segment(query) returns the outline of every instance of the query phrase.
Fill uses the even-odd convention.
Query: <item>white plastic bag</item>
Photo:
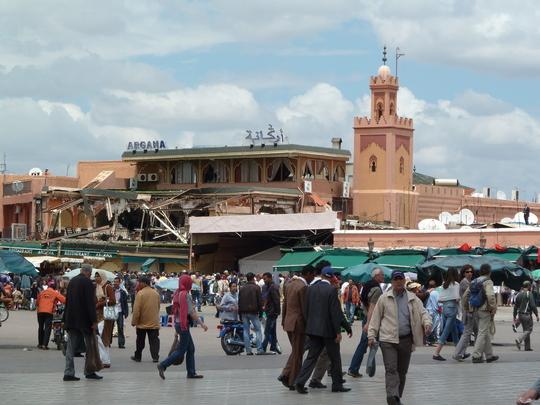
[[[110,365],[111,363],[109,348],[105,347],[102,341],[101,336],[103,332],[104,325],[104,321],[98,323],[98,329],[99,335],[97,336],[99,353],[103,365]]]

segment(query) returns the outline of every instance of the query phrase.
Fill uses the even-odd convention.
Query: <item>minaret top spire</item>
[[[386,54],[387,56],[387,49],[386,45],[384,45],[383,52],[383,57],[382,59],[383,65],[386,65],[387,59]]]

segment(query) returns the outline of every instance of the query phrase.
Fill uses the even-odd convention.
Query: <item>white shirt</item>
[[[321,277],[315,277],[311,283],[309,284],[312,285],[321,280]]]
[[[439,292],[439,296],[438,301],[441,302],[456,300],[460,300],[459,289],[459,283],[455,282],[454,282],[453,283],[449,285],[447,289],[441,288]]]

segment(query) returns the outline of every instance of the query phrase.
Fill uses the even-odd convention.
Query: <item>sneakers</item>
[[[440,353],[439,355],[433,355],[433,360],[442,361],[446,361],[446,359],[441,356],[440,357]]]
[[[486,359],[487,364],[488,363],[491,363],[497,361],[499,358],[499,356],[491,356],[491,357]]]
[[[521,342],[517,339],[515,339],[515,343],[518,350],[521,350]]]
[[[80,381],[80,378],[73,376],[68,375],[64,375],[63,380],[64,381]]]
[[[347,376],[348,375],[354,378],[361,378],[362,376],[363,375],[357,372],[354,372],[350,370],[347,372]]]
[[[99,374],[94,373],[90,373],[92,374],[89,374],[85,376],[87,380],[88,379],[99,380],[103,379],[103,377],[98,375]]]

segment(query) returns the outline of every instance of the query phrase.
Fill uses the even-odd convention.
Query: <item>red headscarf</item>
[[[188,323],[188,311],[187,296],[190,292],[192,285],[192,281],[191,277],[187,275],[184,275],[179,278],[179,287],[176,291],[173,298],[173,312],[179,321],[181,330],[187,330],[189,326]]]

